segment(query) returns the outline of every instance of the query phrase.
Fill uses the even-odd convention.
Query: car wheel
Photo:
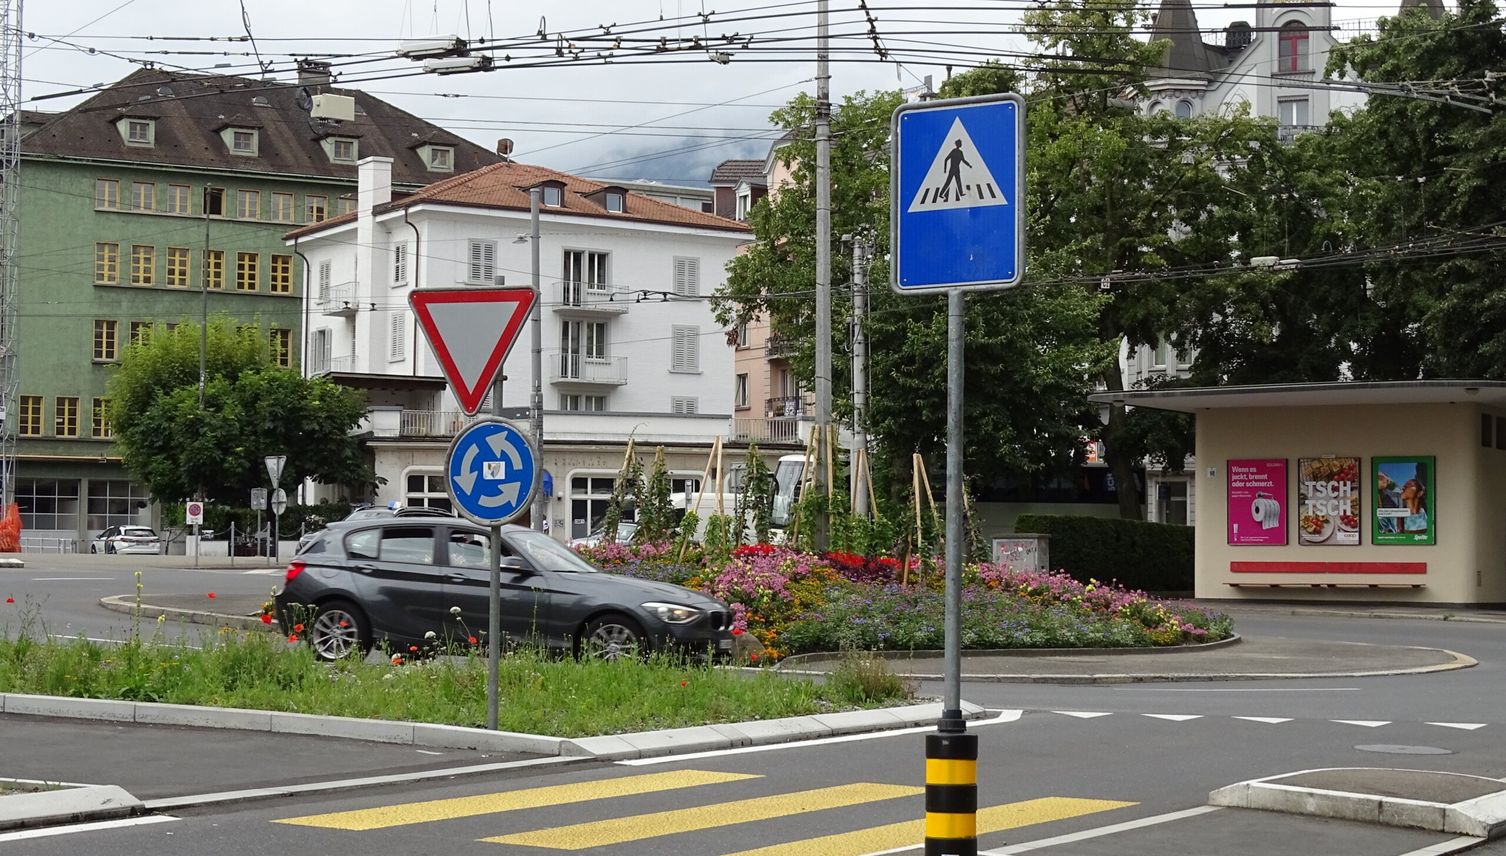
[[[90,548],[90,554],[97,554],[98,550],[96,545],[91,541]]]
[[[363,657],[369,652],[372,646],[371,631],[364,613],[354,605],[344,600],[333,600],[320,605],[306,637],[316,656],[321,660],[332,661],[344,659],[358,653]]]
[[[626,657],[634,657],[647,652],[648,642],[640,623],[625,615],[614,613],[594,618],[585,625],[580,642],[580,652],[583,657],[615,660]]]

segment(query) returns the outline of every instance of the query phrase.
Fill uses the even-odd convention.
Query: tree
[[[125,467],[144,483],[155,498],[169,502],[203,494],[212,501],[243,502],[250,488],[267,484],[263,457],[272,454],[287,455],[283,484],[295,484],[307,478],[327,483],[370,485],[376,480],[359,440],[350,433],[366,415],[363,395],[320,378],[306,379],[293,370],[276,366],[258,325],[237,329],[229,318],[211,319],[207,333],[205,388],[201,407],[198,387],[200,326],[187,321],[172,329],[159,324],[143,342],[129,346],[109,383],[109,414],[117,448],[121,451]]]

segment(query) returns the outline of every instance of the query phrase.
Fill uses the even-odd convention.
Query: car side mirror
[[[500,568],[522,574],[532,574],[533,570],[521,557],[513,556],[503,556],[500,561]]]

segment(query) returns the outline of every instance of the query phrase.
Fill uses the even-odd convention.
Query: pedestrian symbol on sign
[[[992,174],[962,122],[958,116],[953,122],[907,210],[910,213],[1006,205],[1010,204]]]

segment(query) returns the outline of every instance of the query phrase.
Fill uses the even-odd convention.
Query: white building
[[[733,404],[733,360],[706,298],[724,282],[726,264],[750,235],[744,224],[552,170],[507,162],[446,179],[402,198],[392,199],[389,158],[367,158],[359,164],[359,194],[356,212],[289,233],[288,242],[305,258],[310,280],[305,292],[304,370],[366,391],[376,471],[384,480],[373,501],[448,506],[442,473],[448,441],[466,422],[406,303],[414,288],[531,284],[529,188],[541,188],[540,289],[545,426],[544,453],[550,529],[559,539],[584,535],[602,513],[630,434],[643,452],[662,444],[680,487],[701,477],[712,440],[729,433]],[[532,394],[532,335],[527,326],[504,366],[503,406],[525,421]]]

